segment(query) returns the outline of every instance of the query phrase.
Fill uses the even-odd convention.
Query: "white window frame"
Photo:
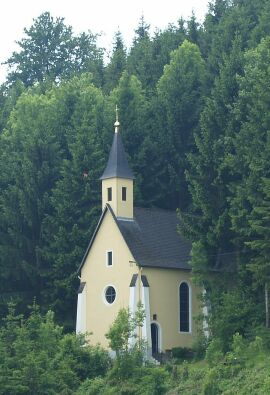
[[[102,298],[105,305],[110,306],[111,306],[116,302],[117,298],[117,289],[114,284],[109,284],[105,286],[102,293]],[[108,302],[106,298],[106,292],[109,287],[113,287],[115,291],[116,294],[115,297],[114,301],[111,303]]]
[[[189,281],[184,280],[180,282],[177,290],[178,296],[177,295],[178,301],[178,324],[177,322],[178,328],[178,333],[183,334],[192,334],[192,288],[189,282]],[[186,283],[188,285],[189,291],[189,331],[180,331],[180,287],[182,283]]]

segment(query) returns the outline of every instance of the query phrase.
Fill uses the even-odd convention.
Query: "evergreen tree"
[[[268,82],[270,77],[268,65],[270,57],[270,39],[266,38],[253,50],[248,51],[245,57],[245,62],[244,75],[240,79],[240,91],[238,99],[234,109],[234,116],[239,126],[239,132],[235,135],[234,142],[234,153],[230,158],[230,165],[232,170],[236,175],[236,181],[230,186],[233,193],[230,200],[230,213],[232,220],[232,225],[234,230],[238,236],[238,244],[244,249],[246,243],[258,238],[260,239],[260,235],[254,234],[255,224],[251,228],[250,223],[253,216],[257,211],[259,207],[263,207],[266,194],[264,178],[268,179],[270,174],[269,159],[269,134],[270,120],[268,108],[270,93],[268,86]]]
[[[264,288],[265,297],[266,327],[270,327],[269,312],[269,296],[270,274],[270,265],[269,261],[270,247],[270,178],[262,178],[262,190],[263,194],[261,203],[254,206],[250,216],[249,222],[251,229],[252,238],[247,244],[252,250],[255,253],[248,266],[248,269],[252,272],[255,284],[259,289]]]
[[[152,93],[156,94],[155,86],[163,73],[164,66],[170,62],[170,55],[172,51],[177,49],[183,42],[186,37],[186,30],[184,26],[184,21],[180,20],[177,26],[170,24],[164,31],[158,30],[156,31],[152,40],[152,56],[153,60],[152,77]]]
[[[134,75],[139,79],[142,84],[142,87],[146,90],[153,88],[153,71],[154,63],[153,65],[152,45],[149,31],[150,27],[145,21],[143,15],[140,20],[139,24],[135,32],[135,36],[129,55],[127,59],[127,69],[130,75]]]
[[[199,118],[202,107],[204,91],[205,65],[197,46],[185,40],[181,46],[172,53],[170,64],[164,68],[164,73],[157,85],[159,98],[161,104],[164,109],[165,115],[164,120],[162,125],[164,137],[166,141],[163,148],[167,175],[167,194],[166,199],[172,208],[179,207],[183,208],[187,206],[189,202],[187,187],[184,174],[187,169],[188,164],[186,155],[194,149],[194,133],[198,125]]]
[[[262,185],[262,177],[268,177],[269,170],[268,165],[268,132],[270,119],[268,110],[269,90],[267,90],[269,77],[268,62],[270,55],[270,40],[268,38],[263,40],[256,49],[248,51],[245,57],[246,62],[243,76],[240,80],[240,94],[234,110],[236,120],[240,125],[240,131],[234,138],[235,154],[232,158],[231,166],[238,164],[235,170],[239,176],[239,180],[234,186],[235,197],[231,200],[232,206],[232,211],[233,225],[244,238],[249,235],[250,229],[248,222],[248,217],[253,206],[257,204],[261,201]]]
[[[10,87],[8,87],[7,84],[2,84],[0,88],[0,135],[4,128],[6,127],[9,116],[15,105],[17,101],[17,100],[24,91],[25,89],[23,84],[21,81],[17,81]]]
[[[218,251],[229,252],[235,249],[233,245],[234,234],[231,230],[228,199],[230,195],[230,183],[233,178],[230,167],[226,162],[229,155],[234,151],[232,141],[235,131],[231,121],[232,117],[232,105],[238,96],[238,87],[237,76],[242,72],[243,64],[243,57],[238,38],[234,43],[231,53],[225,60],[210,96],[207,100],[200,119],[200,130],[195,133],[196,151],[189,154],[190,168],[186,174],[192,199],[192,203],[186,212],[182,211],[183,229],[191,240],[194,241],[193,258],[194,266],[197,260],[201,267],[204,261],[207,266],[215,264]],[[201,259],[197,256],[202,256],[207,253],[207,259]]]
[[[73,79],[69,82],[48,90],[44,95],[36,87],[20,97],[10,117],[7,130],[1,135],[0,154],[1,184],[0,199],[0,241],[1,291],[3,297],[13,296],[22,302],[22,306],[26,306],[35,295],[41,301],[44,309],[50,304],[60,307],[56,312],[59,318],[64,310],[74,314],[65,303],[71,296],[74,301],[74,281],[76,270],[82,257],[96,217],[96,205],[99,197],[96,181],[101,173],[99,166],[101,155],[100,141],[103,121],[102,108],[102,96],[98,89],[93,87],[90,75],[82,75]],[[69,240],[69,231],[72,235],[74,243]],[[63,289],[65,283],[73,285]],[[59,257],[62,253],[66,260]],[[85,231],[85,236],[79,237]],[[58,299],[63,299],[62,305]],[[70,315],[66,320],[71,321]]]
[[[1,170],[0,213],[0,229],[1,237],[0,244],[1,288],[2,292],[18,295],[23,292],[25,306],[34,295],[39,296],[42,286],[42,282],[40,274],[41,268],[39,249],[42,242],[42,221],[44,217],[50,210],[49,196],[50,191],[59,175],[59,168],[61,161],[62,148],[59,143],[59,135],[61,131],[57,130],[58,123],[54,97],[28,93],[20,97],[14,110],[11,114],[8,124],[8,128],[1,136],[0,166]]]
[[[192,14],[190,18],[187,22],[187,39],[191,42],[195,43],[195,44],[199,45],[200,41],[200,26],[196,19],[196,17],[194,11],[192,11]]]
[[[115,34],[113,52],[110,61],[105,70],[105,77],[104,90],[109,93],[110,91],[116,87],[122,74],[126,67],[126,57],[127,59],[126,51],[120,31]]]
[[[104,167],[104,156],[101,144],[101,132],[103,125],[102,113],[103,109],[103,98],[101,92],[92,85],[87,84],[87,79],[75,79],[68,88],[73,90],[73,94],[77,95],[74,107],[68,140],[68,157],[64,159],[60,171],[60,177],[53,188],[51,198],[52,212],[44,221],[43,231],[46,242],[42,252],[45,263],[45,269],[43,276],[45,283],[43,294],[46,306],[51,306],[59,319],[72,329],[74,327],[76,306],[76,290],[78,286],[77,271],[97,222],[98,217],[101,211],[100,200],[100,185],[99,178]],[[62,91],[62,95],[66,93]]]

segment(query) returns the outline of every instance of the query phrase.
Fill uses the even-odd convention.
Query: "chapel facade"
[[[136,311],[138,302],[142,303],[146,315],[141,334],[147,345],[149,355],[168,352],[174,347],[191,347],[197,335],[197,330],[195,317],[203,311],[198,297],[202,293],[202,289],[193,284],[191,278],[191,268],[189,264],[191,244],[177,232],[179,222],[176,212],[153,208],[136,208],[133,204],[133,191],[134,175],[128,163],[122,141],[119,122],[116,118],[114,137],[107,165],[101,178],[102,186],[102,214],[79,268],[80,282],[78,293],[76,333],[92,332],[91,343],[109,347],[105,335],[122,307],[128,308],[133,315]]]

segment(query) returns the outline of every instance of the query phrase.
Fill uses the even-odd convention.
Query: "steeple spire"
[[[118,108],[116,105],[116,121],[114,124],[115,128],[115,132],[111,149],[108,160],[107,165],[100,179],[102,180],[104,179],[116,177],[121,178],[134,179],[133,173],[129,166],[126,156],[122,141],[121,135],[119,132],[119,128],[120,124],[118,118]]]
[[[134,174],[129,166],[122,141],[121,133],[119,131],[120,125],[118,115],[118,108],[117,105],[115,109],[116,113],[116,120],[114,124],[115,131],[107,165],[100,179],[102,180],[102,205],[103,209],[108,203],[117,218],[126,218],[130,220],[133,219],[133,186]]]
[[[120,122],[119,124],[118,113],[118,109],[117,104],[115,109],[116,115],[116,122],[114,123],[115,129],[115,133],[118,133],[119,132]]]

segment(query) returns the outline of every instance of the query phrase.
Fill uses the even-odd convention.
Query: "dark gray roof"
[[[83,292],[86,282],[81,282],[78,289],[77,293],[79,294]]]
[[[109,157],[108,162],[103,174],[100,179],[102,180],[105,179],[115,177],[134,179],[133,173],[129,166],[124,149],[121,136],[119,132],[114,134],[114,137]]]
[[[135,260],[140,266],[181,269],[191,270],[189,263],[190,257],[191,243],[177,232],[177,226],[179,222],[175,211],[156,209],[134,208],[134,221],[116,218],[118,226]]]
[[[130,287],[135,287],[137,281],[138,275],[139,274],[133,274],[130,284]],[[141,276],[141,281],[144,287],[149,287],[149,285],[147,277],[144,275]]]
[[[141,266],[190,270],[192,269],[188,263],[190,258],[191,243],[177,232],[177,226],[179,222],[175,211],[156,209],[134,208],[134,220],[127,220],[116,217],[109,204],[107,204],[103,211],[98,224],[89,244],[78,270],[78,273],[83,266],[100,227],[106,212],[109,211],[113,217],[137,264]]]

